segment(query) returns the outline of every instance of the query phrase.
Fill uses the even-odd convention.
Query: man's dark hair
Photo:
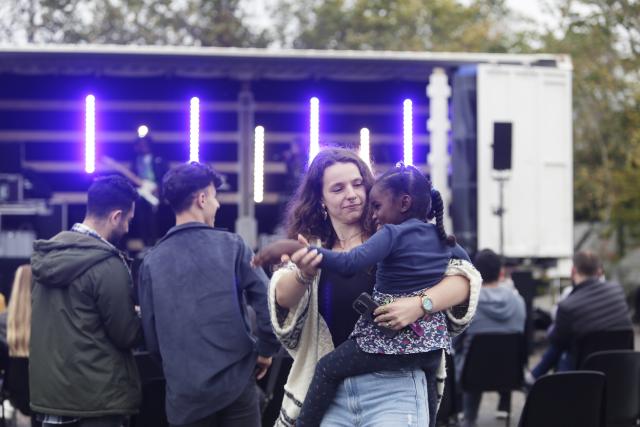
[[[578,273],[584,276],[589,277],[593,277],[598,276],[601,272],[601,267],[602,269],[600,258],[594,253],[590,251],[581,251],[574,254],[573,261],[574,266]]]
[[[474,261],[474,265],[481,275],[483,280],[483,284],[492,283],[498,281],[501,269],[503,265],[501,257],[493,251],[489,249],[483,249],[476,254]]]
[[[163,178],[163,192],[164,196],[176,214],[183,212],[189,208],[197,192],[203,190],[211,184],[218,189],[222,183],[221,177],[208,166],[204,164],[196,162],[185,163],[169,170]]]
[[[137,192],[130,182],[124,177],[116,175],[107,176],[96,178],[88,189],[87,216],[98,218],[105,218],[115,210],[121,210],[126,213],[130,211],[133,202],[137,200],[138,196]]]

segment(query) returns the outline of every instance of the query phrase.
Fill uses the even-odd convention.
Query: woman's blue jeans
[[[388,371],[362,375],[348,378],[339,386],[333,402],[324,416],[321,427],[421,427],[429,425],[429,413],[427,403],[428,397],[425,373],[420,369],[410,371]]]

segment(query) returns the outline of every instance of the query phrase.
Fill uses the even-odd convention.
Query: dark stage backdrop
[[[405,98],[412,98],[414,107],[414,162],[425,170],[428,145],[426,127],[428,100],[425,93],[427,73],[424,82],[389,81],[361,82],[332,81],[327,79],[287,80],[255,79],[246,84],[227,78],[197,78],[174,75],[124,77],[84,74],[78,69],[78,75],[0,73],[0,164],[3,172],[23,172],[31,176],[35,186],[31,191],[37,196],[51,197],[53,203],[82,204],[81,197],[93,177],[84,172],[84,99],[88,93],[96,96],[96,135],[98,160],[105,155],[123,163],[131,162],[137,126],[145,123],[151,130],[155,152],[171,164],[187,161],[189,152],[189,98],[199,96],[201,105],[201,139],[200,158],[225,175],[228,185],[217,220],[218,225],[232,229],[238,215],[239,131],[239,98],[242,91],[249,91],[253,98],[254,124],[265,126],[265,194],[265,202],[255,207],[260,233],[271,233],[280,221],[283,210],[305,164],[309,124],[308,102],[310,97],[317,96],[321,104],[320,130],[322,144],[358,145],[360,128],[367,127],[371,134],[371,154],[379,172],[402,158],[402,103]],[[72,208],[69,212],[68,224],[82,217],[82,212]]]

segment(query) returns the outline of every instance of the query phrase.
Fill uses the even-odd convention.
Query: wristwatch
[[[433,301],[426,293],[421,295],[421,303],[422,307],[425,312],[425,315],[432,314],[433,312]]]

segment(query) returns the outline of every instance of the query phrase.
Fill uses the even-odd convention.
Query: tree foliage
[[[576,219],[604,222],[619,234],[619,254],[623,254],[628,244],[636,244],[640,235],[640,137],[640,3],[628,1],[592,0],[572,1],[566,0],[559,4],[557,11],[561,24],[560,28],[546,30],[541,35],[542,51],[571,53],[574,68],[573,77],[575,200]]]
[[[0,7],[0,40],[13,42],[44,43],[82,43],[155,45],[265,47],[269,41],[266,32],[253,33],[245,24],[238,0],[29,0],[11,0]]]
[[[291,45],[296,48],[419,51],[470,51],[503,52],[522,49],[524,45],[519,35],[509,31],[503,24],[511,19],[512,15],[503,0],[476,0],[465,6],[454,0],[405,0],[401,1],[383,0],[281,0],[276,15],[276,37],[283,45]]]

